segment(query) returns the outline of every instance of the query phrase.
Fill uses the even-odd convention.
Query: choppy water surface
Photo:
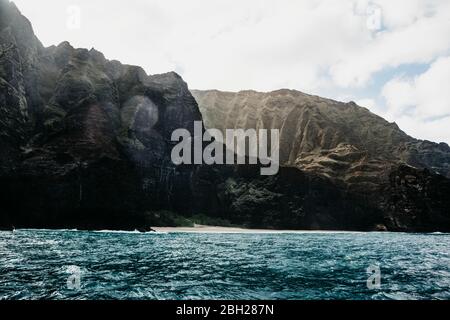
[[[341,233],[236,234],[205,234],[183,233],[154,234],[32,230],[20,230],[15,233],[0,231],[0,299],[354,299],[450,299],[450,234]],[[366,269],[371,266],[379,266],[381,272],[380,289],[367,287],[368,274]]]

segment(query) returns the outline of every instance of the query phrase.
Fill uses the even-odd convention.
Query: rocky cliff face
[[[145,207],[151,208],[169,205],[175,167],[170,160],[171,143],[170,138],[173,129],[184,128],[193,131],[193,122],[202,119],[196,103],[183,80],[175,73],[149,76],[140,67],[124,65],[117,61],[109,61],[97,50],[76,49],[66,42],[45,49],[35,36],[28,20],[22,16],[13,3],[2,0],[0,4],[0,40],[1,48],[0,73],[0,141],[3,148],[0,152],[0,163],[2,182],[2,220],[32,225],[57,225],[69,223],[94,227],[99,224],[121,227],[136,223],[131,216]],[[176,173],[182,176],[191,174],[192,168]]]
[[[0,152],[0,172],[3,172],[11,168],[17,160],[19,153],[19,146],[24,145],[30,134],[32,128],[33,110],[30,106],[34,101],[35,97],[33,92],[36,78],[36,74],[33,68],[33,59],[43,48],[39,41],[34,37],[30,23],[26,19],[20,20],[15,19],[19,13],[16,7],[1,0],[0,5],[0,138],[2,149]]]
[[[354,199],[345,201],[361,209],[361,201],[366,202],[371,209],[376,208],[370,215],[364,212],[352,215],[352,210],[347,208],[347,224],[356,221],[363,215],[368,225],[358,228],[367,228],[376,221],[374,229],[403,231],[408,230],[419,231],[450,228],[450,205],[446,199],[445,193],[448,188],[450,173],[450,147],[444,143],[439,144],[415,139],[406,134],[394,123],[390,123],[352,102],[344,103],[309,95],[293,90],[282,90],[266,93],[262,93],[254,91],[230,92],[191,90],[203,115],[206,128],[216,128],[223,130],[230,128],[259,129],[280,129],[280,161],[283,166],[299,169],[329,179],[328,184],[336,184],[338,189],[347,191]]]
[[[444,201],[449,180],[431,172],[448,173],[448,146],[421,142],[411,139],[396,128],[354,105],[344,105],[292,92],[279,91],[276,99],[268,98],[259,102],[259,94],[248,92],[247,102],[231,103],[218,92],[217,107],[210,108],[198,97],[208,125],[223,128],[282,128],[282,160],[288,167],[282,167],[278,176],[260,177],[258,166],[175,166],[169,158],[174,143],[170,141],[173,129],[186,128],[192,133],[194,121],[203,119],[198,106],[187,85],[177,74],[147,75],[142,68],[107,60],[99,51],[74,48],[66,42],[45,49],[34,34],[30,23],[10,1],[0,0],[0,158],[0,227],[43,227],[48,228],[125,229],[145,228],[163,222],[168,211],[189,217],[199,213],[215,218],[226,219],[234,224],[263,228],[363,230],[382,229],[416,231],[450,231],[449,203]],[[400,160],[430,170],[389,168],[387,164],[395,166]],[[348,181],[362,181],[356,192],[349,187]],[[386,179],[379,183],[378,175],[383,171]],[[377,197],[371,193],[376,185]]]
[[[193,90],[192,92],[198,103],[204,118],[206,127],[222,129],[231,128],[279,129],[281,137],[280,144],[280,160],[283,165],[296,167],[300,169],[343,181],[350,187],[361,188],[365,191],[369,189],[376,189],[388,176],[392,169],[402,163],[419,168],[425,168],[450,178],[450,149],[449,145],[416,140],[402,132],[396,124],[390,123],[353,103],[344,103],[305,94],[291,90],[280,90],[268,93],[261,93],[253,91],[244,91],[237,93]]]
[[[448,229],[449,221],[450,195],[450,180],[440,175],[430,173],[428,169],[419,170],[409,166],[401,165],[390,173],[388,181],[383,187],[381,191],[382,199],[380,206],[383,210],[384,222],[389,230],[402,231],[429,231],[437,229]],[[443,227],[436,227],[439,225]]]

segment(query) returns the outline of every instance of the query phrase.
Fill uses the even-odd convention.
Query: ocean
[[[92,232],[64,230],[20,230],[13,232],[0,232],[0,299],[156,299],[173,300],[196,299],[287,299],[291,300],[318,299],[378,300],[393,299],[450,299],[450,234],[361,233],[355,232],[314,232],[234,234],[220,233],[159,233],[117,232],[108,231]]]

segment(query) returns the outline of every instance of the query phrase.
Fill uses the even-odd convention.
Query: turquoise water
[[[15,233],[0,231],[0,299],[450,299],[450,234],[343,233],[242,234],[198,234],[180,233],[158,234],[34,230],[20,230]],[[367,287],[368,276],[367,269],[371,265],[380,267],[380,287]]]

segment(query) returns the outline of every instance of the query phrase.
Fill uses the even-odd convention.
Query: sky
[[[267,91],[288,88],[345,102],[353,101],[392,122],[396,122],[407,134],[420,139],[450,143],[450,0],[243,0],[239,1],[219,0],[15,0],[16,5],[32,23],[36,34],[45,46],[55,45],[67,40],[75,47],[94,48],[103,52],[108,59],[115,59],[127,64],[140,65],[150,74],[174,71],[180,74],[192,89],[216,89],[228,91],[252,90]]]

